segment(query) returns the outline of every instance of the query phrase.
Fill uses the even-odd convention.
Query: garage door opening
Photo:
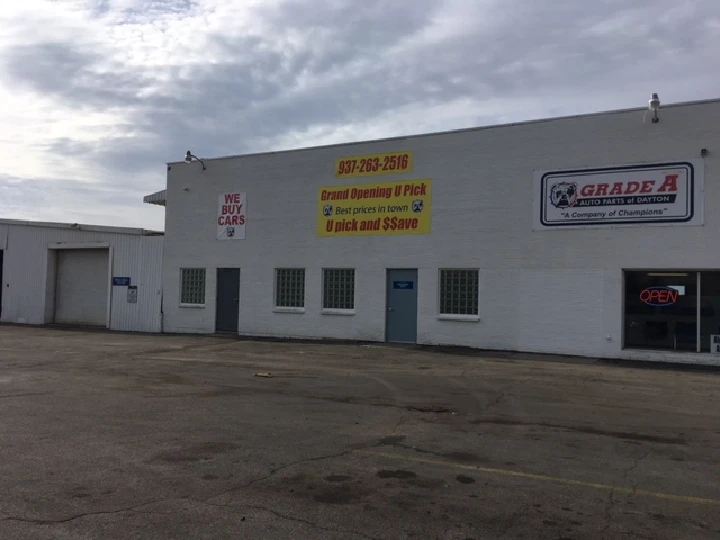
[[[109,249],[65,249],[57,250],[56,260],[55,299],[54,322],[58,324],[68,324],[90,326],[107,326],[109,293]]]

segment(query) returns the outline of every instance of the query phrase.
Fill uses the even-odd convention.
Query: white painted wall
[[[662,108],[660,124],[643,123],[643,111],[635,110],[409,138],[206,161],[206,172],[197,163],[170,165],[163,272],[165,331],[213,332],[215,314],[215,267],[241,267],[240,334],[384,341],[386,268],[419,268],[418,339],[420,343],[465,345],[481,348],[622,357],[688,360],[694,356],[622,350],[622,268],[720,268],[717,246],[720,230],[720,216],[711,209],[720,206],[720,133],[715,119],[720,118],[720,101]],[[699,162],[704,174],[706,212],[704,226],[643,226],[532,231],[533,170],[592,167],[699,159],[702,147],[711,153]],[[320,186],[363,183],[373,179],[334,180],[334,162],[342,156],[413,150],[415,165],[414,173],[379,177],[378,181],[432,178],[432,234],[414,236],[322,238],[316,236],[317,197]],[[439,267],[480,268],[480,322],[439,321],[437,292]],[[320,314],[322,267],[356,267],[356,315],[338,316]],[[277,267],[306,267],[306,309],[304,314],[273,313],[273,270]],[[217,195],[227,191],[247,191],[247,239],[235,241],[215,241]],[[205,308],[179,308],[179,269],[184,266],[208,268]]]
[[[68,244],[76,248],[96,246],[103,244],[109,248],[113,276],[132,277],[132,283],[138,286],[138,303],[127,304],[127,287],[111,287],[110,328],[114,330],[152,332],[161,332],[161,269],[163,242],[163,236],[147,236],[135,233],[107,232],[114,229],[100,230],[75,230],[68,227],[46,226],[29,222],[14,224],[8,221],[0,225],[7,233],[7,240],[4,252],[2,311],[0,322],[39,324],[53,322],[55,310],[55,273],[57,266],[57,251],[58,243]]]

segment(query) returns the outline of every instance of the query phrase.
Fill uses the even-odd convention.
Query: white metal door
[[[107,321],[108,291],[108,249],[73,249],[58,251],[57,266],[55,323],[67,324],[106,325]]]

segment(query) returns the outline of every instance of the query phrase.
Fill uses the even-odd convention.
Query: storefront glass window
[[[720,272],[716,271],[700,271],[701,315],[701,351],[706,352],[710,352],[710,345],[711,335],[720,335]]]
[[[697,272],[693,271],[625,271],[625,305],[624,330],[625,347],[631,347],[685,351],[697,351]],[[720,301],[720,288],[714,297]]]

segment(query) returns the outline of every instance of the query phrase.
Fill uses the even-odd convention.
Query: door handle
[[[393,312],[394,310],[394,308],[390,307],[386,308],[388,309],[388,312]]]

